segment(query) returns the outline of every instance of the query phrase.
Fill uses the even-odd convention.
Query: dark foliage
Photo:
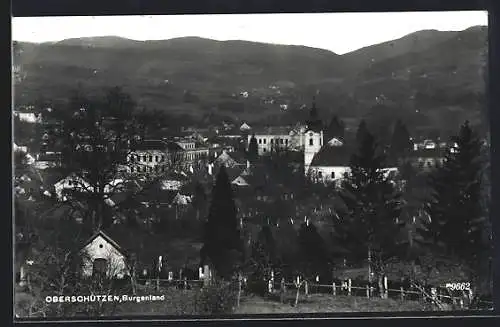
[[[449,255],[457,259],[470,268],[474,269],[479,262],[480,254],[485,252],[489,247],[489,237],[487,229],[487,220],[481,200],[482,192],[482,175],[484,171],[484,164],[481,160],[481,143],[467,121],[462,126],[458,135],[451,139],[457,144],[447,153],[445,163],[430,176],[430,186],[433,191],[425,208],[430,217],[419,231],[424,243],[435,252]]]
[[[302,272],[306,278],[312,278],[318,274],[323,274],[329,271],[331,261],[327,245],[314,224],[310,222],[306,222],[301,225],[298,233],[298,237],[301,256],[300,260],[302,268]]]
[[[243,246],[238,225],[236,207],[233,198],[233,193],[225,167],[223,165],[219,171],[215,185],[212,194],[212,199],[204,232],[204,245],[201,252],[202,262],[210,262],[213,266],[218,277],[224,279],[230,279],[236,271],[243,260]]]
[[[372,261],[378,263],[378,274],[383,273],[384,264],[388,260],[399,254],[400,248],[395,238],[403,226],[403,222],[399,220],[401,208],[400,194],[396,191],[395,187],[382,171],[384,167],[384,157],[380,155],[373,135],[366,129],[360,126],[359,130],[364,131],[359,147],[359,152],[352,156],[350,167],[351,171],[342,184],[343,188],[339,195],[346,207],[341,214],[341,219],[335,225],[335,233],[338,243],[343,245],[353,260],[361,260],[367,257],[367,253],[371,251]]]
[[[258,158],[258,149],[257,140],[255,137],[255,135],[252,135],[252,136],[249,143],[248,150],[248,158],[252,163],[256,161]]]

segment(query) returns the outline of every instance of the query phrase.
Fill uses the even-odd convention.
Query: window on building
[[[319,171],[318,173],[318,177],[321,178],[322,178],[322,171]]]
[[[152,162],[153,161],[153,157],[151,154],[149,157],[149,162]]]
[[[309,145],[312,146],[313,146],[313,140],[311,137],[309,140]]]
[[[266,139],[264,137],[263,142],[263,144],[266,144]]]
[[[431,168],[433,165],[432,166],[432,161],[428,161],[427,163],[427,167]]]
[[[155,161],[158,162],[159,162],[159,156],[155,156]]]
[[[263,148],[263,152],[266,152],[266,150],[267,149]]]
[[[162,154],[161,159],[162,162],[165,161],[165,155],[163,155]]]
[[[285,144],[288,145],[289,140],[287,139],[285,139]]]
[[[284,139],[280,139],[280,144],[284,144]]]
[[[335,179],[335,173],[333,170],[331,173],[331,179]]]
[[[272,145],[274,143],[274,139],[271,139],[270,142]]]
[[[148,169],[149,172],[152,172],[153,168],[154,167],[149,166]]]
[[[260,137],[258,140],[259,145],[260,144],[262,144],[262,140]]]
[[[144,154],[142,157],[142,161],[144,162],[148,161],[146,159],[146,157]]]

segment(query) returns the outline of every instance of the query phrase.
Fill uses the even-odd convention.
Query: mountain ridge
[[[72,89],[79,87],[95,92],[109,86],[121,85],[137,98],[142,106],[197,116],[212,112],[249,120],[284,114],[280,105],[285,105],[292,111],[310,103],[311,96],[321,91],[317,101],[327,114],[334,112],[350,116],[362,117],[383,95],[388,98],[387,103],[409,103],[408,97],[417,94],[429,108],[423,111],[444,112],[446,106],[456,106],[459,98],[469,98],[467,105],[476,101],[484,82],[476,72],[482,67],[480,54],[486,49],[483,41],[487,38],[487,27],[476,26],[457,32],[427,30],[411,33],[401,38],[338,55],[328,50],[292,45],[278,45],[240,40],[220,41],[195,37],[176,38],[167,40],[139,41],[112,36],[70,39],[48,44],[41,44],[17,42],[14,46],[25,50],[14,58],[26,76],[16,86],[15,99],[17,103],[31,103],[42,95],[48,98],[62,99]],[[405,72],[409,69],[427,75],[429,79]],[[424,85],[430,81],[439,91],[429,89]],[[238,94],[245,91],[249,93],[249,98],[243,98]],[[474,108],[465,110],[467,114],[478,111]],[[269,89],[276,84],[280,85],[280,89]],[[445,94],[446,99],[435,100],[443,95],[438,92]]]

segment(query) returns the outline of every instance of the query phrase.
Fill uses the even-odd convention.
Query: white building
[[[350,174],[350,160],[352,152],[348,148],[344,146],[342,141],[334,138],[327,142],[319,151],[314,154],[314,157],[307,170],[306,173],[313,181],[325,183],[337,183],[339,186],[346,174]],[[387,167],[383,169],[385,177],[390,177],[398,172],[397,167]]]
[[[85,277],[91,277],[97,273],[105,274],[108,278],[122,278],[129,274],[126,258],[124,251],[116,242],[103,232],[101,231],[92,236],[84,245],[82,250],[84,263],[82,268],[82,272]]]
[[[240,127],[240,131],[245,132],[249,132],[247,131],[251,130],[251,127],[246,123],[243,123]]]
[[[42,122],[42,116],[43,115],[30,112],[19,112],[15,111],[14,114],[15,117],[18,117],[21,122],[33,123],[33,124]]]

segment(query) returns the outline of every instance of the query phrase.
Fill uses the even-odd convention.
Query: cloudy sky
[[[346,53],[367,46],[395,39],[416,31],[430,29],[445,31],[459,31],[478,25],[487,25],[487,11],[469,11],[465,12],[362,13],[291,14],[206,15],[144,16],[78,17],[15,17],[12,21],[12,39],[19,41],[38,42],[57,41],[70,38],[113,35],[138,40],[156,40],[187,36],[195,36],[221,40],[244,40],[270,43],[298,45],[327,49],[339,54]]]

